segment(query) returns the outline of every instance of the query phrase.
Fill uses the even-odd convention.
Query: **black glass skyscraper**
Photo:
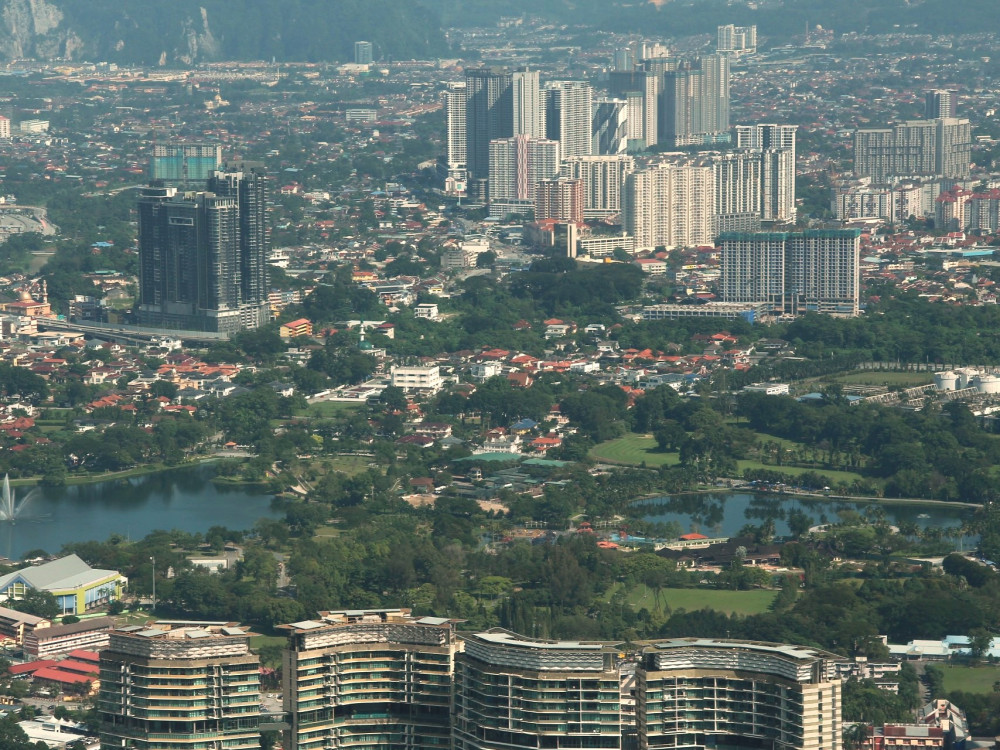
[[[485,182],[488,178],[490,141],[502,138],[510,138],[513,134],[513,98],[511,73],[497,68],[478,68],[466,70],[466,108],[467,168],[469,176],[469,193],[480,201],[486,198]]]
[[[146,326],[231,333],[256,328],[268,322],[267,256],[269,249],[269,231],[267,217],[268,177],[253,170],[215,171],[203,192],[179,192],[174,188],[153,186],[143,189],[139,199],[139,323]]]

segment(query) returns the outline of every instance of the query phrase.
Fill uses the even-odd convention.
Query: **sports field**
[[[656,440],[650,435],[631,434],[602,443],[591,449],[589,455],[596,460],[612,463],[639,465],[645,462],[648,467],[658,467],[664,465],[678,465],[680,455],[676,452],[661,453],[657,448]]]
[[[960,691],[975,693],[992,693],[994,689],[994,684],[1000,681],[1000,667],[992,666],[979,666],[975,667],[952,665],[939,665],[945,677],[943,681],[945,692]]]
[[[852,483],[864,479],[861,475],[854,472],[828,469],[820,467],[797,467],[784,465],[764,464],[758,461],[750,460],[738,460],[737,465],[741,473],[747,469],[757,470],[762,469],[779,472],[794,476],[798,476],[807,472],[816,472],[828,477],[831,481],[836,482]]]
[[[679,454],[675,452],[659,452],[655,439],[649,435],[629,434],[619,438],[602,443],[592,448],[589,454],[594,460],[617,464],[640,465],[644,462],[649,467],[654,468],[664,465],[672,466],[679,464]],[[739,460],[737,463],[740,473],[747,469],[765,469],[797,476],[809,471],[815,471],[827,476],[834,482],[852,483],[862,479],[861,475],[854,472],[810,467],[779,466],[752,460]],[[796,445],[791,441],[782,441],[786,448]],[[780,440],[760,433],[762,439]]]
[[[707,608],[730,614],[759,614],[767,611],[777,592],[769,590],[733,591],[703,588],[689,589],[668,589],[660,591],[660,601],[672,611],[682,610],[693,611]],[[629,591],[625,601],[636,609],[646,608],[654,612],[657,608],[653,589],[639,583]],[[607,601],[622,585],[616,584],[602,597]]]

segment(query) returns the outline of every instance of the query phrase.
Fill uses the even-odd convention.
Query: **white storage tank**
[[[959,389],[970,387],[973,378],[979,374],[979,371],[971,368],[960,368],[955,370],[956,375],[958,376],[957,387]]]
[[[974,377],[973,384],[981,394],[996,394],[1000,393],[1000,377],[989,374],[982,374]]]
[[[936,390],[943,391],[952,391],[956,390],[959,377],[955,372],[949,371],[934,373],[934,386]]]

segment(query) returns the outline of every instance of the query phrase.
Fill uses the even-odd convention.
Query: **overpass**
[[[79,332],[91,337],[121,343],[146,343],[155,338],[171,338],[180,339],[186,343],[198,343],[208,345],[222,341],[226,341],[228,337],[227,333],[173,329],[152,328],[123,324],[105,324],[93,322],[80,323],[48,318],[37,318],[36,323],[39,330],[48,331],[62,331]]]

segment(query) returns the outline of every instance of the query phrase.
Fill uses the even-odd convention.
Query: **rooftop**
[[[237,623],[222,622],[178,621],[160,620],[145,626],[137,625],[118,628],[113,632],[117,635],[131,636],[148,640],[157,639],[165,640],[170,639],[192,639],[228,637],[245,637],[249,635],[248,631],[239,627]]]
[[[649,644],[649,648],[658,650],[692,648],[733,649],[747,650],[776,655],[799,661],[813,661],[817,659],[834,658],[838,659],[842,658],[821,650],[808,647],[765,642],[723,639],[697,638],[679,638],[656,642]]]
[[[57,590],[78,588],[111,576],[120,575],[117,571],[92,568],[76,555],[71,555],[36,566],[29,566],[0,577],[0,591],[19,577],[34,589]]]
[[[298,633],[314,631],[335,626],[352,625],[362,623],[394,623],[439,626],[449,625],[458,621],[449,618],[431,617],[413,617],[409,608],[390,608],[388,609],[368,609],[325,611],[319,612],[319,618],[314,620],[306,620],[278,626],[282,629]]]
[[[467,636],[485,641],[492,644],[529,649],[556,650],[585,650],[600,651],[611,647],[611,644],[602,642],[561,641],[538,639],[520,635],[500,628],[494,628],[489,631],[477,633],[471,636]]]

